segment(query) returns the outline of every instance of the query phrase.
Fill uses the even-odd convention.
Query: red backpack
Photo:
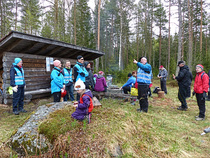
[[[92,99],[89,95],[85,94],[84,93],[80,99],[80,103],[83,104],[83,98],[82,100],[83,96],[88,96],[90,99],[90,104],[88,108],[88,110],[89,114],[93,109],[93,103]]]

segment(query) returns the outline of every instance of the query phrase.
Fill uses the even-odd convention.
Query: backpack
[[[92,99],[89,95],[85,94],[84,93],[80,99],[80,103],[83,104],[83,98],[82,100],[83,96],[88,96],[90,99],[90,104],[88,108],[88,111],[89,113],[92,112],[93,108],[93,103]]]
[[[159,87],[155,87],[155,90],[154,88],[153,93],[158,93],[161,89]]]

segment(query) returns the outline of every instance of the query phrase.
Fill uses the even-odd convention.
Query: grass
[[[200,135],[204,129],[210,126],[210,111],[209,113],[210,102],[206,102],[206,117],[205,121],[196,122],[194,116],[196,116],[198,112],[198,108],[195,97],[187,99],[189,110],[187,111],[179,111],[176,109],[180,104],[177,95],[178,88],[174,82],[170,80],[170,88],[168,85],[168,94],[163,98],[158,98],[156,94],[153,94],[153,98],[149,98],[149,109],[148,113],[137,113],[136,110],[139,106],[137,102],[135,106],[131,105],[130,102],[123,102],[122,100],[112,99],[105,99],[101,100],[102,108],[95,108],[92,113],[93,114],[90,125],[85,122],[74,121],[71,117],[71,113],[75,110],[71,107],[67,107],[63,110],[59,110],[51,114],[48,119],[41,123],[39,127],[39,131],[44,134],[54,145],[54,149],[42,155],[48,157],[51,155],[58,157],[66,156],[73,157],[112,157],[116,154],[116,150],[119,148],[122,154],[121,157],[171,157],[175,158],[190,157],[194,158],[201,157],[205,158],[210,156],[210,138],[208,134],[202,136]],[[4,121],[0,121],[0,126],[4,125],[5,130],[15,131],[19,125],[23,123],[28,114],[17,116],[23,118],[18,121],[19,123],[13,121],[13,128],[6,127],[6,124],[12,124],[12,118],[17,118],[14,115],[6,114]],[[159,86],[159,81],[154,81],[152,89],[153,90],[155,86]],[[9,137],[4,134],[4,140]]]

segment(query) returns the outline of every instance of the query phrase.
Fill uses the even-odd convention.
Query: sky
[[[177,16],[178,18],[178,12],[177,14],[178,7],[176,6],[172,6],[171,9],[171,35],[175,35],[173,34],[178,33],[178,20]],[[88,2],[89,7],[93,10],[95,6],[95,1],[97,0],[89,0],[89,4]],[[154,30],[155,34],[159,34],[159,28],[156,27],[155,26],[153,32]],[[136,0],[136,3],[140,2],[138,1],[140,0]],[[168,24],[166,24],[166,28],[168,28]],[[167,13],[168,14],[168,11],[167,9]],[[167,15],[167,17],[169,16]]]

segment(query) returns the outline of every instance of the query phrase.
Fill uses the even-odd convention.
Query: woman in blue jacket
[[[129,78],[127,82],[120,88],[123,89],[124,93],[127,94],[128,94],[128,90],[130,93],[132,85],[134,85],[136,81],[136,77],[133,76],[137,74],[136,73],[134,70],[131,75],[131,73],[128,74],[128,78]]]
[[[63,89],[65,89],[64,81],[64,77],[61,71],[61,62],[58,60],[56,60],[52,63],[54,63],[54,68],[51,73],[51,93],[52,93],[54,98],[54,102],[60,102],[61,96],[61,89],[65,90]]]

